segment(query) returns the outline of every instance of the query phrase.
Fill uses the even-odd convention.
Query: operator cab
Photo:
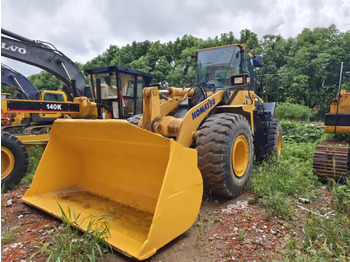
[[[115,119],[125,119],[137,114],[142,113],[142,94],[143,88],[147,87],[151,82],[154,75],[122,66],[111,66],[107,67],[103,67],[86,70],[90,75],[90,79],[94,95],[96,101],[100,100],[107,105],[109,111]],[[96,81],[99,78],[101,82],[101,97],[97,97],[98,91]]]
[[[254,75],[254,67],[262,67],[262,56],[253,56],[249,54],[249,50],[244,48],[244,46],[239,44],[233,44],[235,45],[230,45],[212,48],[197,50],[196,55],[197,60],[196,67],[196,82],[204,85],[208,91],[213,88],[220,89],[233,88],[231,87],[237,84],[234,80],[237,76],[242,76],[245,81],[241,84],[250,84],[250,77]]]

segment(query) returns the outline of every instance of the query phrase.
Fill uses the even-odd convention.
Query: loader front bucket
[[[60,206],[66,214],[71,210],[87,220],[92,216],[106,216],[110,235],[107,241],[110,245],[127,255],[140,260],[146,259],[152,255],[160,248],[190,228],[197,216],[200,208],[203,190],[203,184],[201,175],[197,165],[197,150],[186,148],[172,140],[131,125],[125,120],[55,120],[50,133],[50,139],[38,167],[31,186],[22,199],[27,203],[59,218],[63,215]],[[85,221],[78,227],[85,232],[89,221]]]

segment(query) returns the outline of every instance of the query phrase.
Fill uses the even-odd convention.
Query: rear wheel
[[[210,192],[215,195],[232,198],[241,194],[248,180],[251,171],[253,160],[253,141],[251,128],[247,120],[242,115],[227,113],[221,113],[208,118],[198,131],[198,137],[196,142],[198,154],[198,165],[203,177],[205,191]]]
[[[267,139],[268,145],[268,150],[267,150],[269,155],[274,155],[278,157],[282,156],[281,155],[282,145],[282,127],[280,121],[276,120],[275,120],[270,123],[270,127],[267,134],[268,135]]]
[[[20,140],[18,140],[15,136],[5,132],[1,132],[1,184],[2,188],[8,189],[12,189],[16,185],[17,185],[27,172],[28,164],[28,155],[27,151],[25,147]]]

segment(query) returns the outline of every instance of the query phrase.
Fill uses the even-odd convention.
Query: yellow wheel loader
[[[199,213],[203,194],[203,189],[209,193],[231,198],[237,196],[242,192],[249,177],[254,157],[260,160],[272,154],[280,155],[282,146],[281,125],[273,117],[276,103],[264,103],[253,91],[255,80],[254,67],[262,66],[262,57],[249,55],[240,44],[224,46],[196,51],[197,84],[187,88],[179,88],[169,87],[164,90],[157,85],[146,87],[143,91],[143,114],[128,120],[110,119],[85,120],[69,119],[55,121],[50,132],[50,139],[36,172],[31,186],[23,197],[25,202],[60,218],[62,214],[60,207],[66,212],[68,208],[78,214],[81,221],[77,226],[82,230],[86,230],[91,216],[105,216],[109,225],[110,235],[107,241],[111,246],[128,256],[141,260],[147,259],[159,249],[190,228]],[[97,90],[101,89],[101,81],[96,81]],[[185,65],[184,72],[189,68]]]
[[[331,178],[337,181],[348,176],[349,168],[349,140],[339,137],[337,138],[330,138],[323,141],[316,147],[313,159],[313,168],[314,174],[318,175],[321,180],[326,180],[327,178]],[[343,73],[343,62],[341,64],[339,83],[339,88],[337,93],[333,98],[330,104],[330,111],[325,116],[325,120],[324,129],[327,134],[350,134],[350,93],[341,89]]]

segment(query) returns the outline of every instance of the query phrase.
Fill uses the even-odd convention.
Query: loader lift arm
[[[67,97],[71,98],[71,93],[73,93],[73,97],[81,96],[92,97],[90,88],[87,84],[84,76],[78,66],[70,59],[60,51],[55,48],[52,44],[37,40],[31,40],[4,29],[1,29],[2,36],[1,39],[1,52],[2,56],[41,68],[42,69],[51,73],[60,79],[68,89],[66,91]],[[72,88],[71,81],[76,80],[76,90],[68,90]]]

